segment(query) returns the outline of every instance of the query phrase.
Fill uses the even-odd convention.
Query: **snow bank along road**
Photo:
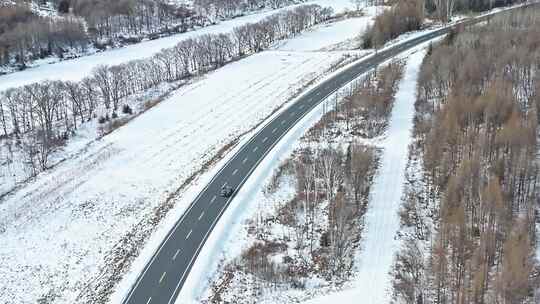
[[[170,304],[174,303],[183,285],[192,266],[208,236],[234,196],[230,198],[219,197],[221,187],[225,184],[236,189],[242,186],[258,164],[280,139],[305,115],[334,92],[359,76],[394,56],[419,44],[448,33],[451,27],[441,29],[413,39],[393,47],[384,50],[353,65],[325,81],[318,86],[301,97],[296,102],[267,124],[244,145],[216,175],[197,197],[188,209],[169,233],[124,300],[124,304]],[[467,20],[460,23],[468,25],[484,21],[487,17],[483,17],[472,20]]]

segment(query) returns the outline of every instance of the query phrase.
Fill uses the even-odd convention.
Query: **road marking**
[[[272,133],[275,133],[277,130],[277,128],[274,128],[272,131]]]
[[[161,284],[166,275],[166,272],[163,272],[160,278],[159,283],[160,284]]]
[[[256,152],[258,149],[258,147],[255,147],[253,150],[253,152]]]
[[[179,250],[178,248],[172,259],[173,261],[176,260],[177,257],[180,252],[180,248]]]
[[[302,105],[299,106],[299,109],[303,109],[304,107],[303,103]]]
[[[149,298],[146,303],[147,304],[149,304],[151,302],[152,298],[153,297],[149,297]]]
[[[265,137],[262,142],[265,143],[268,139],[268,137]]]
[[[244,164],[247,162],[248,158],[247,157],[241,162]]]
[[[216,200],[217,196],[215,196],[211,199],[210,204],[211,204]]]
[[[291,114],[291,116],[293,116],[297,113],[293,111]]]
[[[283,120],[281,123],[283,126],[286,122],[286,120]]]
[[[186,240],[189,239],[189,238],[191,235],[193,231],[194,230],[189,230],[191,231],[187,234],[186,239]]]
[[[238,172],[238,169],[235,169],[232,174],[233,176],[237,174],[236,173]]]
[[[205,213],[204,210],[199,217],[198,220],[200,221],[201,220]]]

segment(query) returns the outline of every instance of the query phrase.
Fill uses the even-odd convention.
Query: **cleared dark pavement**
[[[325,81],[303,96],[264,127],[244,145],[222,169],[199,195],[175,226],[169,233],[152,259],[147,265],[123,303],[128,304],[170,304],[175,302],[192,266],[208,236],[232,199],[219,196],[221,187],[226,184],[238,190],[249,176],[258,164],[273,147],[300,119],[334,92],[373,68],[396,55],[413,47],[449,32],[451,28],[446,28],[423,35],[380,52],[371,57],[362,59],[357,63]],[[489,17],[465,21],[460,24],[467,25],[483,21]]]

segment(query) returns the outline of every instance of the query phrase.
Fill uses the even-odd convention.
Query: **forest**
[[[415,140],[410,150],[406,190],[401,216],[402,231],[398,234],[403,244],[397,256],[393,272],[394,280],[394,303],[538,303],[539,269],[535,256],[539,204],[538,127],[540,97],[540,16],[537,9],[524,9],[508,15],[501,15],[483,25],[454,31],[441,42],[433,45],[424,61],[419,77],[414,136]]]
[[[452,21],[453,16],[457,13],[461,14],[476,13],[489,10],[498,7],[511,5],[522,2],[522,0],[497,0],[495,1],[487,0],[401,0],[399,1],[389,1],[390,8],[384,11],[375,18],[375,22],[362,35],[362,40],[363,48],[379,48],[389,41],[396,38],[400,35],[408,32],[420,30],[424,28],[424,23],[426,18],[438,22],[447,23]]]

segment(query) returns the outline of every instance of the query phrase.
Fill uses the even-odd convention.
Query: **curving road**
[[[171,304],[175,302],[192,266],[207,238],[234,196],[230,198],[225,198],[218,196],[222,185],[226,184],[238,190],[264,157],[285,134],[302,118],[315,107],[337,90],[378,65],[404,51],[449,32],[451,28],[445,28],[423,35],[380,52],[370,57],[364,59],[325,81],[300,98],[292,105],[268,123],[241,148],[202,191],[169,233],[124,300],[123,304]],[[466,25],[484,21],[488,16],[461,22]]]

